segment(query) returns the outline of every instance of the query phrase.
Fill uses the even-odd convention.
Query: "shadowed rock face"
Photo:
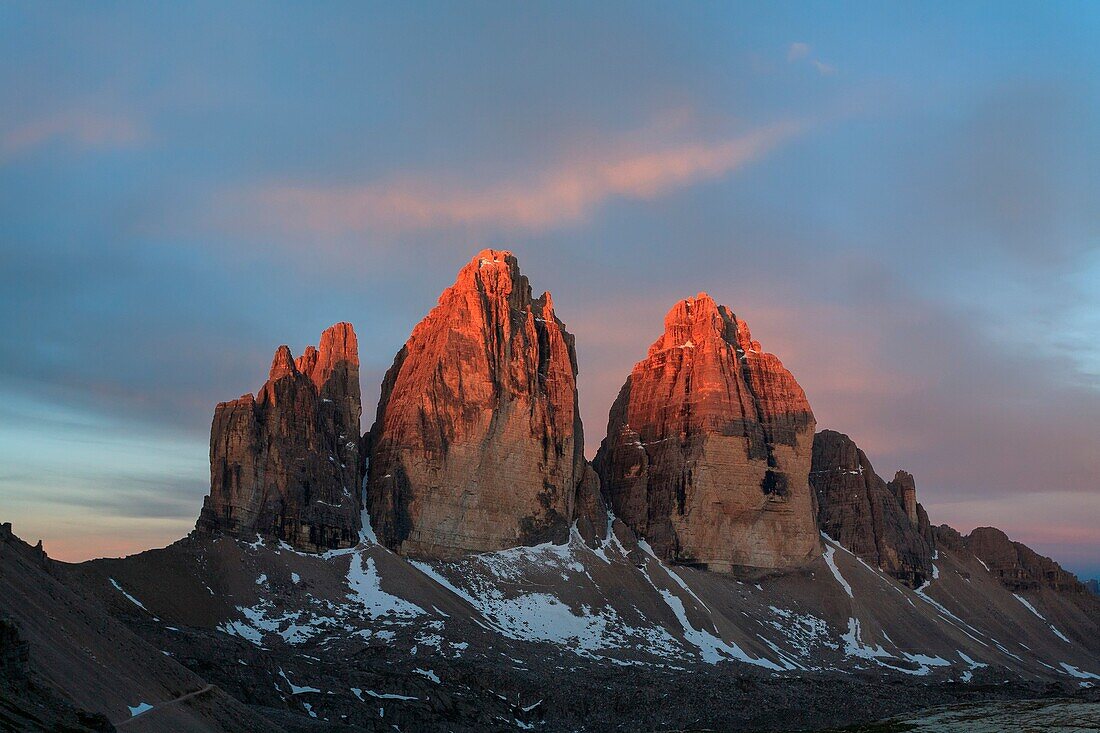
[[[575,341],[555,315],[549,292],[533,300],[528,282],[510,251],[484,250],[460,271],[455,284],[443,292],[436,307],[417,325],[384,379],[376,421],[370,433],[368,506],[380,542],[407,555],[442,557],[566,539],[577,490],[584,477],[583,438],[577,403]]]
[[[802,389],[776,356],[762,351],[744,322],[704,293],[677,303],[665,318],[665,332],[650,348],[646,359],[635,365],[610,412],[607,435],[594,462],[616,515],[648,542],[663,559],[727,571],[735,567],[780,568],[804,564],[821,550],[807,481],[815,421]]]
[[[962,540],[964,547],[978,557],[1007,588],[1014,591],[1030,591],[1045,586],[1059,593],[1073,595],[1084,595],[1087,590],[1074,574],[1064,570],[1059,564],[1050,558],[1040,555],[1022,543],[1011,541],[1003,531],[992,527],[978,527]]]
[[[318,349],[310,346],[296,362],[287,346],[281,346],[274,355],[268,379],[255,398],[250,394],[217,406],[211,429],[211,492],[206,498],[196,529],[207,532],[222,532],[247,537],[257,534],[281,539],[301,549],[313,551],[352,546],[357,541],[360,522],[360,465],[358,438],[361,409],[357,340],[351,324],[339,323],[323,332]]]
[[[866,562],[880,568],[914,588],[931,578],[934,542],[927,515],[916,499],[915,482],[910,474],[900,470],[889,484],[876,474],[868,458],[848,436],[831,430],[824,430],[815,435],[810,483],[814,490],[818,509],[818,524],[823,531]]]

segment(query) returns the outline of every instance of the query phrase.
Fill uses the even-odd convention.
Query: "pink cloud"
[[[634,145],[626,149],[612,145],[605,154],[572,160],[542,172],[478,188],[436,176],[410,177],[352,186],[268,186],[251,195],[264,219],[273,219],[291,228],[327,234],[372,230],[407,230],[494,225],[533,232],[583,220],[602,204],[614,198],[647,200],[699,182],[718,179],[756,160],[802,130],[803,125],[788,121],[715,142],[695,142],[649,146]]]
[[[4,153],[11,155],[27,151],[56,140],[83,148],[108,148],[129,147],[140,144],[148,139],[149,133],[144,123],[130,116],[114,113],[103,113],[83,111],[76,111],[57,114],[28,122],[3,134],[1,146]]]

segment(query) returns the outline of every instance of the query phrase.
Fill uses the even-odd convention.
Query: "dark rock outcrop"
[[[579,486],[587,507],[594,500],[585,477],[582,430],[577,403],[575,342],[555,313],[549,292],[535,300],[515,257],[508,251],[484,250],[461,270],[454,285],[443,292],[436,307],[417,325],[385,377],[376,419],[368,441],[371,447],[367,500],[374,529],[381,543],[406,555],[441,557],[566,539]]]
[[[1055,561],[1039,554],[1022,543],[1013,541],[1001,530],[991,527],[978,527],[964,538],[965,547],[986,565],[1004,586],[1014,591],[1032,591],[1044,586],[1058,593],[1070,595],[1084,595],[1087,591],[1084,584],[1079,581],[1075,575],[1065,570]]]
[[[1062,568],[1056,561],[1041,555],[1022,543],[1011,540],[1003,531],[992,527],[978,527],[965,537],[948,525],[944,524],[933,528],[937,545],[963,556],[974,557],[998,579],[1003,586],[1014,592],[1031,592],[1047,589],[1066,597],[1091,613],[1100,612],[1100,603],[1089,592],[1096,593],[1089,585],[1098,581],[1082,582],[1072,573]]]
[[[318,349],[310,346],[296,362],[285,344],[275,352],[268,379],[255,397],[249,394],[217,406],[211,429],[211,488],[196,526],[199,531],[222,532],[244,537],[259,535],[284,540],[297,548],[312,551],[351,546],[357,542],[361,518],[359,436],[361,406],[357,341],[352,325],[340,322],[323,332]]]
[[[941,524],[932,528],[932,532],[935,540],[936,546],[957,553],[966,552],[965,537],[955,529],[946,524]]]
[[[704,294],[678,302],[666,316],[664,334],[650,347],[647,357],[635,365],[610,412],[607,435],[594,462],[616,515],[665,559],[725,571],[738,567],[779,568],[801,565],[821,551],[807,482],[815,420],[802,389],[774,355],[762,351],[745,322]]]
[[[600,479],[592,467],[586,463],[581,479],[578,484],[574,509],[574,521],[583,539],[591,545],[608,538],[608,531],[611,518],[601,490]]]
[[[1095,595],[1100,595],[1100,579],[1090,579],[1083,582],[1089,592]]]
[[[918,587],[933,575],[932,565],[935,543],[925,510],[916,500],[916,489],[913,477],[905,471],[898,471],[893,480],[887,483],[877,475],[865,453],[846,435],[830,430],[824,430],[815,435],[810,482],[816,497],[818,524],[821,530],[866,562],[882,569],[911,587]]]

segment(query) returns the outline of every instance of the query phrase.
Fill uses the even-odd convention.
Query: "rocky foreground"
[[[12,620],[30,651],[32,677],[83,714],[98,713],[124,730],[439,730],[771,730],[816,729],[884,718],[939,704],[1087,694],[1098,680],[1095,618],[1049,588],[1014,596],[972,555],[944,550],[934,562],[936,579],[918,593],[823,537],[825,555],[798,572],[738,578],[662,562],[646,545],[621,543],[615,536],[592,547],[575,534],[567,544],[520,548],[445,561],[409,561],[367,538],[355,548],[311,555],[282,544],[195,535],[163,550],[72,566],[52,562],[13,537],[0,544],[3,567],[0,610]]]
[[[360,436],[359,348],[351,324],[336,324],[298,358],[281,345],[259,392],[217,405],[211,431],[211,488],[193,533],[165,549],[71,565],[56,562],[0,526],[0,730],[250,731],[769,730],[821,729],[888,718],[937,705],[1057,697],[1090,704],[1100,679],[1100,599],[1060,566],[990,527],[962,535],[946,525],[934,526],[917,499],[917,479],[901,470],[886,482],[848,435],[816,428],[808,399],[791,373],[751,335],[745,322],[704,293],[673,304],[659,337],[627,377],[593,466],[585,460],[576,386],[576,348],[548,293],[536,298],[512,253],[486,249],[467,264],[393,360],[371,430]]]

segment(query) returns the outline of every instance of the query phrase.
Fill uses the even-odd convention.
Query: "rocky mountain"
[[[1060,566],[988,527],[964,537],[945,525],[932,529],[907,472],[885,482],[849,437],[826,429],[815,436],[815,417],[796,379],[752,337],[745,322],[704,294],[676,303],[645,359],[636,364],[615,402],[594,468],[583,458],[573,338],[555,314],[549,293],[535,300],[514,255],[486,249],[471,261],[409,338],[384,380],[375,424],[361,438],[358,346],[350,324],[336,324],[298,359],[280,346],[260,392],[217,406],[211,432],[211,486],[194,533],[163,549],[70,565],[53,561],[0,525],[0,730],[252,731],[317,733],[367,731],[793,730],[848,725],[941,704],[1056,696],[1096,704],[1100,695],[1100,600]]]
[[[317,550],[353,546],[358,540],[361,520],[359,434],[361,407],[357,338],[350,323],[339,323],[323,331],[318,349],[310,345],[296,362],[288,346],[280,346],[273,357],[268,379],[255,397],[251,394],[217,405],[211,429],[210,452],[211,488],[196,526],[199,531],[222,532],[241,537],[265,536],[281,539],[300,549]]]
[[[795,567],[804,564],[821,552],[808,484],[815,420],[802,389],[776,356],[763,351],[745,323],[704,293],[678,302],[665,317],[664,332],[651,346],[645,359],[636,364],[611,409],[606,436],[594,462],[615,515],[649,543],[662,559],[718,570]]]
[[[377,417],[369,436],[370,453],[367,501],[377,537],[383,544],[409,556],[442,557],[566,539],[586,467],[577,398],[575,341],[555,314],[550,293],[532,299],[530,284],[510,251],[483,250],[461,269],[454,285],[443,292],[436,307],[415,328],[384,379]]]
[[[899,471],[889,483],[878,476],[866,455],[846,434],[824,429],[814,437],[810,483],[815,493],[818,524],[821,530],[868,563],[882,569],[912,588],[918,588],[932,577],[935,545],[927,514],[916,500],[915,481],[909,473]]]
[[[1100,595],[1100,579],[1090,579],[1084,582],[1087,590],[1095,595]]]
[[[958,551],[972,554],[1011,591],[1036,591],[1048,589],[1057,593],[1073,597],[1085,597],[1088,592],[1086,585],[1052,559],[1041,555],[1022,543],[1013,541],[1001,530],[991,527],[977,527],[969,535],[963,536],[948,525],[942,525],[934,530],[940,543]],[[1100,603],[1095,607],[1100,610]]]

